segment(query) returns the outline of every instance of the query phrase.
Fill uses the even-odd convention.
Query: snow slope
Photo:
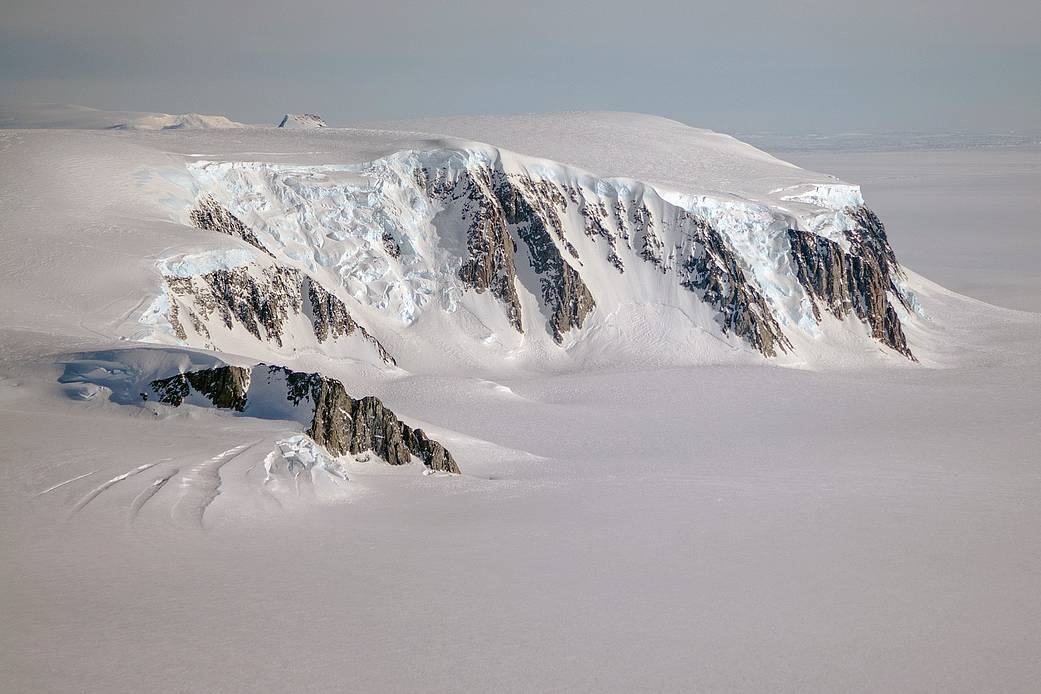
[[[143,112],[126,112],[106,111],[75,105],[41,103],[15,107],[0,111],[0,127],[7,128],[100,129],[158,130],[175,129],[215,129],[240,128],[245,126],[224,116],[204,115],[192,113],[175,115]]]
[[[0,454],[1,660],[8,686],[19,691],[241,691],[271,688],[317,691],[615,691],[654,690],[1031,691],[1038,679],[1037,471],[1040,318],[954,294],[901,267],[898,280],[915,300],[910,311],[890,295],[917,363],[878,342],[855,314],[792,313],[781,326],[794,348],[770,358],[718,322],[716,306],[679,285],[676,264],[665,274],[608,221],[624,274],[609,261],[608,236],[587,237],[579,202],[560,203],[563,235],[549,238],[597,303],[556,342],[538,272],[521,223],[511,223],[522,333],[512,325],[507,302],[459,280],[472,230],[464,198],[432,196],[407,173],[426,167],[466,194],[472,163],[585,201],[641,198],[659,221],[673,208],[709,220],[775,317],[805,306],[790,272],[778,272],[796,256],[770,243],[773,221],[844,248],[856,186],[789,165],[724,136],[634,114],[566,114],[427,121],[351,130],[0,130]],[[149,383],[181,371],[261,362],[338,379],[356,396],[371,394],[452,451],[463,475],[432,474],[422,465],[390,466],[363,452],[334,459],[303,434],[303,421],[274,394],[269,412],[223,410],[200,398],[175,407],[155,402]],[[667,248],[701,227],[677,225],[662,233]],[[914,228],[889,229],[897,255]],[[953,221],[949,232],[967,238],[977,231]],[[1037,224],[1028,214],[1004,211],[1024,227]],[[228,323],[219,299],[234,286]],[[202,206],[211,195],[231,216]],[[169,318],[175,304],[183,338]]]

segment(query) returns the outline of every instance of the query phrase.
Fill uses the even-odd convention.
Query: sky
[[[234,3],[220,0],[0,0],[0,106],[53,101],[116,110],[222,114],[243,122],[276,123],[284,112],[317,112],[333,124],[427,116],[574,110],[613,110],[647,112],[727,132],[832,133],[858,130],[943,131],[1041,131],[1041,3],[1036,0],[857,0],[729,0],[712,2],[657,0],[546,1],[402,0],[371,1],[261,0]]]

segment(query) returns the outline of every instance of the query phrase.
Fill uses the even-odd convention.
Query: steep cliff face
[[[306,277],[303,281],[310,304],[310,313],[314,333],[319,343],[353,335],[356,331],[375,348],[384,363],[395,364],[395,360],[377,339],[354,320],[344,303],[337,297],[312,279]]]
[[[180,334],[186,334],[180,316],[187,315],[195,331],[207,338],[212,337],[208,324],[214,313],[229,330],[239,324],[258,340],[269,340],[282,347],[284,330],[288,317],[301,312],[300,276],[297,271],[279,267],[242,266],[228,269],[218,269],[208,273],[191,277],[166,277],[167,286],[175,297],[191,300],[191,304],[170,319]]]
[[[240,412],[244,411],[248,400],[247,395],[250,385],[251,369],[229,366],[179,374],[169,378],[152,381],[151,386],[159,402],[178,407],[195,392],[199,393],[215,407],[223,409],[230,409]],[[147,395],[142,396],[147,400]]]
[[[200,229],[219,232],[242,240],[270,256],[275,257],[263,245],[254,233],[244,223],[218,203],[210,194],[201,199],[196,207],[189,211],[189,219],[192,225]]]
[[[357,453],[371,450],[391,465],[409,463],[413,454],[434,471],[459,473],[459,469],[452,456],[441,444],[428,438],[421,429],[414,429],[404,424],[377,398],[372,396],[356,399],[350,397],[340,382],[311,374],[297,381],[298,387],[307,391],[307,395],[314,404],[314,416],[308,434],[334,454]],[[298,389],[297,394],[304,392]]]
[[[841,319],[853,312],[868,325],[874,338],[913,360],[914,356],[908,346],[901,322],[890,300],[891,295],[904,303],[903,295],[894,278],[900,271],[880,220],[866,207],[847,210],[850,217],[856,221],[855,227],[846,232],[849,250],[844,250],[839,243],[809,232],[789,230],[789,238],[799,281],[814,300],[814,308],[819,320],[818,305],[822,305],[831,313]]]
[[[269,342],[281,348],[291,332],[294,318],[302,315],[309,319],[314,338],[319,345],[357,334],[375,350],[380,360],[393,365],[396,360],[369,331],[355,320],[342,300],[304,272],[277,261],[249,227],[210,196],[205,196],[188,215],[197,228],[223,233],[240,239],[264,253],[271,261],[246,254],[214,252],[200,256],[160,264],[167,290],[166,319],[174,335],[184,343],[202,341],[204,346],[215,346],[214,320],[230,331],[240,326],[257,340]],[[190,336],[185,323],[193,329]]]
[[[573,328],[581,328],[586,318],[596,307],[594,299],[578,272],[563,256],[557,244],[561,244],[574,262],[579,260],[578,252],[566,238],[558,210],[566,208],[569,201],[557,187],[550,184],[538,185],[530,178],[517,177],[513,179],[501,173],[496,177],[495,195],[508,221],[525,244],[531,269],[539,278],[542,300],[549,313],[548,328],[558,344],[562,342],[564,334]]]
[[[721,234],[701,218],[660,200],[655,201],[669,219],[669,232],[680,240],[677,246],[668,249],[656,229],[655,214],[640,195],[621,196],[610,201],[613,214],[608,213],[607,202],[580,187],[514,174],[483,165],[463,169],[457,175],[448,167],[434,171],[420,169],[416,174],[426,193],[446,207],[434,219],[434,224],[461,223],[466,230],[468,254],[458,274],[465,285],[478,291],[489,289],[500,300],[510,321],[518,331],[523,331],[515,256],[522,259],[538,279],[541,304],[548,317],[547,328],[558,345],[570,329],[581,328],[596,307],[596,300],[581,275],[582,260],[575,245],[568,240],[568,226],[581,217],[585,237],[605,241],[605,260],[622,275],[626,264],[619,253],[620,247],[664,274],[676,274],[681,285],[718,310],[718,322],[724,333],[738,335],[768,357],[791,347],[754,283],[749,280],[738,259]]]
[[[193,165],[200,188],[223,191],[219,203],[209,204],[210,216],[243,238],[238,226],[216,213],[214,204],[265,222],[251,234],[279,258],[284,254],[338,277],[344,289],[368,310],[397,316],[405,330],[430,310],[452,313],[464,308],[483,323],[491,309],[499,311],[513,331],[538,340],[545,334],[566,349],[604,333],[585,329],[616,321],[632,307],[663,306],[733,345],[744,345],[769,358],[798,351],[800,344],[819,344],[817,325],[828,317],[856,316],[878,342],[912,359],[901,317],[888,296],[909,306],[904,279],[877,217],[866,208],[856,187],[838,183],[778,187],[769,205],[722,193],[698,195],[665,190],[633,179],[604,178],[544,160],[534,160],[483,145],[467,149],[406,150],[366,164],[321,167],[221,163]],[[330,313],[323,305],[315,314]]]
[[[451,454],[438,442],[431,439],[420,429],[414,429],[400,421],[395,414],[373,395],[357,399],[350,396],[341,382],[316,373],[296,372],[282,367],[262,365],[254,367],[223,366],[184,373],[150,382],[150,391],[140,394],[145,401],[150,399],[176,407],[185,403],[202,404],[264,418],[293,419],[306,425],[305,433],[334,456],[371,452],[391,465],[407,464],[415,456],[433,471],[459,474],[459,468]]]
[[[717,319],[725,333],[732,333],[742,338],[766,356],[775,356],[780,351],[791,350],[791,343],[782,331],[761,293],[742,268],[736,255],[717,230],[703,220],[688,214],[680,214],[687,237],[678,249],[680,282],[683,287],[700,293],[702,300],[718,309]]]
[[[433,222],[443,219],[462,224],[466,230],[466,254],[457,276],[464,286],[477,292],[490,291],[503,306],[508,321],[519,332],[523,332],[522,309],[516,286],[516,271],[514,260],[516,249],[503,209],[493,192],[492,171],[485,166],[472,169],[465,169],[455,177],[446,169],[440,169],[432,173],[428,168],[418,168],[415,172],[415,179],[428,196],[437,201],[445,208]]]

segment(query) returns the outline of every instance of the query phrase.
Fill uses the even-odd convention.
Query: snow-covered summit
[[[320,116],[316,114],[304,113],[306,114],[286,114],[280,122],[278,127],[292,129],[306,129],[323,128],[328,127],[324,119]]]

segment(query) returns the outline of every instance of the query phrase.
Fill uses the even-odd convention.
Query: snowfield
[[[724,135],[641,114],[589,113],[461,118],[376,124],[366,128],[227,126],[219,117],[164,117],[54,107],[8,120],[0,138],[0,408],[0,670],[10,691],[654,691],[1033,692],[1040,676],[1041,528],[1041,314],[988,304],[943,288],[951,259],[980,258],[958,290],[1023,309],[1037,271],[1039,152],[959,153],[959,169],[918,172],[914,156],[792,154],[792,158],[871,174],[863,186],[789,164]],[[305,432],[310,423],[363,411],[381,447],[398,417],[413,462],[389,466],[370,448],[335,456]],[[421,430],[453,455],[461,475],[431,462]],[[831,272],[864,271],[843,307]],[[865,204],[888,224],[884,248],[863,240],[874,228]],[[329,396],[330,381],[340,382],[353,400]]]

